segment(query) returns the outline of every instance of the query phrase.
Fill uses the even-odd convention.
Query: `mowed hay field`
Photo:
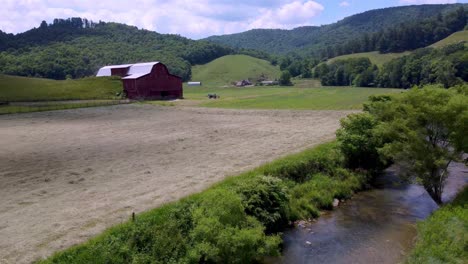
[[[342,60],[354,58],[368,58],[371,62],[379,67],[383,66],[386,63],[394,59],[402,57],[411,54],[411,52],[393,53],[387,53],[383,54],[378,52],[379,51],[372,51],[374,52],[357,53],[346,55],[339,56],[331,59],[327,63],[331,63],[338,60]]]
[[[97,78],[93,77],[73,80],[56,80],[15,76],[5,75],[0,75],[0,101],[42,101],[65,100],[77,100],[100,99],[110,99],[117,98],[117,94],[122,92],[122,83],[120,78],[112,77],[103,77]]]
[[[0,116],[0,192],[3,196],[0,200],[0,260],[9,263],[27,263],[50,255],[54,252],[84,241],[111,226],[128,220],[133,212],[139,213],[202,190],[226,177],[252,168],[290,153],[299,151],[326,141],[333,139],[340,119],[353,111],[289,111],[162,107],[144,104],[125,105],[9,115]]]
[[[451,44],[455,44],[461,42],[468,42],[468,30],[464,30],[464,31],[455,32],[448,37],[442,40],[431,45],[431,47],[438,48],[440,48]],[[464,44],[467,45],[467,43]]]

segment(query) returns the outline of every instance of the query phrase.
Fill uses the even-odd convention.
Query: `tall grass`
[[[411,264],[422,263],[451,263],[455,264],[462,263],[467,263],[468,257],[468,187],[466,187],[456,198],[452,203],[445,206],[436,211],[429,218],[418,224],[418,239],[415,247],[406,261]]]
[[[299,218],[308,218],[317,216],[317,210],[330,209],[333,198],[345,198],[361,188],[367,177],[353,173],[341,168],[343,159],[337,149],[335,143],[328,143],[278,160],[237,176],[230,177],[202,192],[138,215],[132,220],[109,229],[102,234],[87,242],[58,253],[39,263],[198,263],[202,262],[243,263],[252,262],[264,256],[278,255],[281,239],[276,232],[284,228],[291,221]]]

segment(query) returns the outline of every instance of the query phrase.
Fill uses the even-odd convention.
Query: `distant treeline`
[[[314,71],[314,77],[320,78],[323,85],[328,86],[352,86],[370,87],[409,88],[416,85],[423,85],[437,83],[444,85],[444,87],[450,87],[462,82],[468,81],[468,49],[464,43],[450,45],[440,49],[432,48],[419,49],[411,54],[400,58],[395,59],[383,65],[381,69],[371,63],[368,58],[356,58],[336,61],[328,64],[323,62],[317,66]]]
[[[52,24],[47,24],[44,20],[39,27],[17,35],[7,34],[0,31],[0,73],[24,76],[41,77],[56,79],[77,78],[94,75],[99,68],[105,65],[130,63],[148,61],[160,61],[167,65],[171,72],[188,81],[191,77],[191,65],[204,64],[222,56],[230,54],[246,54],[264,59],[269,59],[269,55],[263,52],[244,49],[235,49],[204,41],[195,41],[177,35],[161,34],[146,30],[140,30],[135,27],[115,23],[95,22],[80,18],[71,18],[67,19],[55,19]]]

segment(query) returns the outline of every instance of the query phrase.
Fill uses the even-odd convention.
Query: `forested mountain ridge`
[[[191,79],[191,64],[203,64],[222,56],[238,52],[233,49],[217,44],[204,41],[197,41],[176,35],[162,34],[122,24],[101,22],[96,23],[80,18],[72,18],[68,19],[57,19],[50,25],[44,22],[38,27],[17,35],[0,32],[0,72],[8,74],[26,76],[45,77],[55,79],[76,78],[93,75],[102,65],[130,63],[141,61],[160,61],[166,64],[174,74],[181,76],[185,80]]]
[[[316,27],[309,26],[296,28],[291,30],[269,29],[254,29],[241,33],[219,36],[212,36],[205,39],[209,41],[226,45],[237,48],[244,48],[255,49],[276,54],[296,53],[303,56],[312,56],[317,57],[326,47],[344,44],[365,33],[369,34],[378,32],[401,23],[410,23],[422,21],[440,14],[444,15],[455,10],[460,7],[468,8],[468,4],[448,4],[446,5],[423,5],[396,7],[372,10],[359,14],[351,16],[333,24]]]

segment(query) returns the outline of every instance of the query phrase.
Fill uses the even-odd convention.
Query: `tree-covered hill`
[[[101,22],[96,23],[80,18],[72,18],[70,19],[57,19],[50,25],[44,22],[38,27],[17,35],[0,33],[0,72],[7,74],[38,77],[45,77],[55,79],[76,78],[93,75],[102,65],[130,63],[145,61],[160,61],[166,64],[174,74],[181,76],[185,81],[191,77],[191,64],[203,64],[219,57],[239,51],[216,44],[203,41],[195,41],[176,35],[160,34],[146,30],[140,30],[135,27],[122,24]]]
[[[432,17],[442,16],[454,11],[460,7],[468,8],[468,4],[453,4],[449,5],[423,5],[396,7],[373,10],[348,17],[336,23],[317,27],[307,26],[290,30],[270,29],[255,29],[242,33],[220,36],[213,36],[205,39],[212,42],[228,45],[237,48],[245,48],[254,49],[277,54],[285,54],[293,52],[305,56],[312,56],[322,52],[328,47],[345,44],[358,36],[375,33],[402,23],[417,23]]]

